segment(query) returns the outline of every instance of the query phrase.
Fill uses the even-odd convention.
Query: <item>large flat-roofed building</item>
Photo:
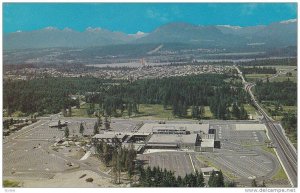
[[[215,143],[214,139],[201,139],[200,149],[198,149],[202,152],[212,152],[214,151]]]
[[[127,135],[123,133],[106,132],[101,134],[96,134],[96,135],[92,137],[92,141],[95,143],[103,141],[102,142],[110,143],[115,142],[123,143],[127,136]]]
[[[188,133],[194,134],[199,133],[209,134],[209,124],[195,124],[175,123],[166,123],[162,124],[158,123],[145,123],[139,130],[139,132],[159,133],[164,134],[190,134]]]
[[[154,126],[152,129],[152,133],[155,134],[185,134],[183,135],[189,134],[189,132],[185,127],[181,127],[177,128],[174,126],[170,126],[166,125],[168,126]]]
[[[93,141],[95,144],[102,141],[103,142],[111,143],[114,142],[119,142],[126,146],[126,145],[131,144],[137,145],[139,151],[143,151],[145,149],[181,149],[197,151],[214,151],[214,144],[215,138],[214,132],[210,131],[209,124],[186,123],[178,122],[163,123],[145,123],[138,131],[129,133],[123,132],[116,133],[112,132],[105,132],[101,134],[98,134],[93,137]]]
[[[155,149],[170,149],[168,148],[176,149],[180,148],[181,149],[189,149],[194,150],[196,146],[199,146],[200,144],[200,138],[198,134],[180,135],[160,134],[153,134],[147,143],[146,148]]]

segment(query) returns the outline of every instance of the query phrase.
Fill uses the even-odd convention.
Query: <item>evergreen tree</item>
[[[94,130],[93,131],[94,135],[99,134],[99,127],[96,121],[94,125]]]
[[[226,182],[225,185],[225,187],[236,187],[236,183],[233,181],[229,181],[231,182]]]
[[[112,154],[109,146],[106,142],[105,144],[104,142],[103,147],[102,159],[105,165],[108,166],[112,156]]]
[[[173,116],[179,115],[178,114],[178,110],[179,112],[178,107],[178,103],[174,102],[176,103],[173,103],[172,108],[172,112]]]
[[[241,115],[240,114],[240,110],[236,102],[234,102],[232,108],[232,114],[238,119],[240,119]]]
[[[214,187],[215,185],[215,179],[216,181],[215,177],[216,175],[214,171],[213,171],[210,176],[208,182],[209,187]]]
[[[97,122],[98,128],[102,127],[103,122],[102,124],[102,118],[100,114],[97,118]]]
[[[252,188],[253,187],[257,187],[257,183],[255,179],[253,179],[251,183]]]
[[[200,108],[197,106],[192,106],[192,118],[196,119],[200,119],[201,115],[200,114]]]
[[[185,117],[187,115],[187,111],[188,107],[185,101],[182,105],[182,111],[181,116]]]
[[[262,187],[266,187],[265,181],[263,179],[263,182],[261,186]]]
[[[136,114],[140,113],[138,111],[138,106],[136,102],[135,101],[132,105],[132,111]]]
[[[241,105],[240,114],[240,119],[245,120],[249,119],[248,118],[248,114],[243,105]]]
[[[77,97],[75,102],[77,110],[78,109],[80,108],[80,102],[78,97]]]
[[[83,123],[80,123],[79,134],[80,132],[83,136],[84,130],[84,128]]]
[[[68,116],[71,117],[72,117],[72,109],[70,105],[68,108]]]
[[[215,183],[216,187],[225,187],[223,174],[221,170],[220,170],[217,175],[216,180],[216,185]]]
[[[67,127],[66,126],[65,130],[64,134],[65,132],[65,137],[68,138],[69,136],[69,128]]]
[[[58,128],[61,129],[62,127],[61,122],[62,121],[58,120]]]
[[[132,108],[132,103],[128,103],[127,106],[128,116],[130,117],[132,114],[133,109]]]
[[[107,116],[105,116],[104,123],[105,129],[108,130],[110,129],[110,121],[109,121]]]
[[[177,180],[177,186],[180,187],[184,187],[183,181],[180,175],[179,177],[178,175]]]
[[[118,168],[119,156],[117,150],[115,150],[114,152],[113,150],[111,165],[112,163],[112,170],[114,174],[114,182],[117,183],[118,179]]]
[[[205,115],[205,107],[204,106],[200,106],[199,109],[199,119],[203,119]]]
[[[205,186],[203,173],[201,172],[199,173],[197,169],[196,171],[196,175],[195,173],[196,181],[196,187],[204,187]]]

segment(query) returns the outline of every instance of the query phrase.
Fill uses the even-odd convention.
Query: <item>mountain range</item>
[[[23,49],[60,47],[71,48],[83,48],[100,46],[124,44],[166,43],[182,43],[195,45],[203,47],[218,48],[237,48],[254,47],[277,48],[297,45],[297,19],[288,20],[272,23],[266,26],[262,25],[256,26],[244,27],[225,25],[203,26],[186,23],[171,23],[161,26],[149,33],[139,32],[135,34],[126,34],[122,32],[113,32],[105,29],[97,28],[88,28],[84,31],[80,32],[67,28],[61,30],[53,27],[49,27],[39,30],[24,32],[20,31],[3,35],[3,42],[4,50]]]

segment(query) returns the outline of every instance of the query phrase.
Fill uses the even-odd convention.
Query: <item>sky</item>
[[[41,29],[50,26],[55,27],[59,29],[70,28],[77,31],[83,31],[89,27],[95,28],[98,27],[114,31],[120,31],[129,34],[137,33],[137,31],[150,32],[162,25],[172,22],[185,22],[197,25],[226,25],[243,26],[266,25],[279,21],[297,18],[297,3],[3,3],[3,29],[4,33],[20,31],[29,31]]]

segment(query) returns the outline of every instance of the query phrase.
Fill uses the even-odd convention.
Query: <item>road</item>
[[[272,142],[274,143],[278,157],[288,177],[290,182],[293,187],[297,187],[297,153],[290,143],[288,141],[281,130],[278,129],[274,124],[274,120],[270,117],[267,114],[261,106],[260,106],[251,90],[255,85],[254,83],[248,83],[244,78],[242,72],[237,68],[239,67],[235,66],[238,72],[240,77],[242,78],[245,89],[250,95],[252,100],[252,103],[255,107],[261,114],[266,125],[268,130],[268,134]],[[277,77],[280,73],[280,72],[276,74],[271,78]]]

